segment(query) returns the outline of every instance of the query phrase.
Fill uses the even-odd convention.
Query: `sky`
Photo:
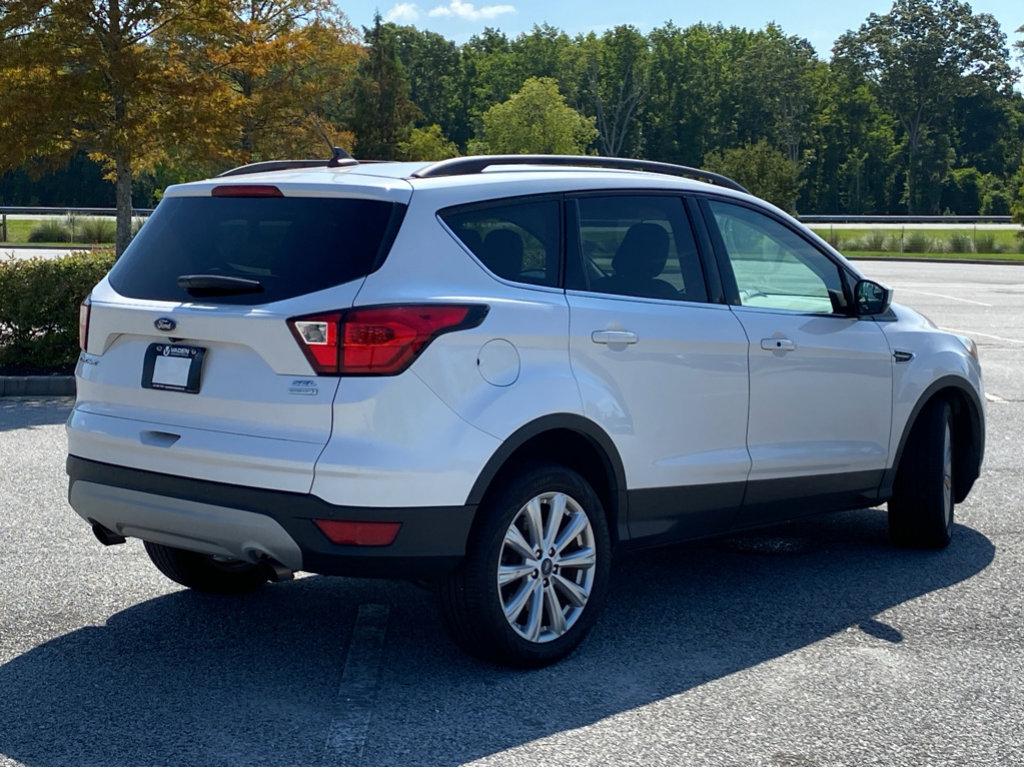
[[[388,20],[432,30],[458,42],[464,41],[487,26],[496,27],[512,36],[545,22],[563,29],[572,34],[603,30],[622,24],[631,24],[646,32],[670,19],[680,26],[701,22],[759,28],[771,21],[777,22],[787,34],[796,34],[809,40],[822,58],[828,58],[834,40],[846,30],[858,27],[871,12],[883,13],[892,5],[888,0],[700,0],[481,0],[341,0],[340,4],[356,26],[369,26],[376,8]],[[1013,31],[1024,24],[1024,3],[1019,0],[978,0],[972,4],[975,11],[993,13],[1012,41],[1020,38]]]

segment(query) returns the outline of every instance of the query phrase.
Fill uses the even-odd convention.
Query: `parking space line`
[[[1019,340],[982,332],[968,330],[949,328],[942,328],[946,331],[971,336],[979,336],[1016,344],[1024,344],[1024,340]]]
[[[365,604],[359,607],[346,658],[335,706],[334,716],[328,729],[326,745],[326,757],[331,764],[340,765],[351,764],[359,760],[363,752],[375,704],[389,612],[385,605]]]
[[[992,304],[950,295],[920,290],[915,288],[911,288],[900,286],[894,286],[897,290],[929,296],[942,298],[969,304],[985,307],[990,307],[995,306]]]

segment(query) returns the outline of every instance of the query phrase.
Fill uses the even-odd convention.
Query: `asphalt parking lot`
[[[412,584],[306,576],[245,598],[210,597],[181,590],[153,569],[138,542],[104,549],[66,504],[64,471],[66,400],[0,399],[0,764],[541,764],[1023,764],[1024,741],[1024,267],[862,262],[863,271],[896,287],[897,300],[918,308],[939,324],[975,336],[986,374],[989,435],[983,474],[959,515],[953,543],[946,552],[898,552],[887,543],[884,510],[864,510],[795,523],[754,535],[629,556],[617,563],[608,610],[583,648],[557,667],[514,673],[465,658],[446,638],[430,595]]]

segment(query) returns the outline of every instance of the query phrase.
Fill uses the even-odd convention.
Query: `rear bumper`
[[[98,523],[119,534],[196,551],[252,560],[267,554],[292,569],[324,574],[383,577],[423,577],[453,570],[463,557],[476,506],[399,508],[335,506],[313,495],[224,484],[112,465],[69,455],[67,461],[70,504],[82,518]],[[339,546],[330,542],[314,523],[315,519],[400,522],[401,526],[394,542],[386,547]]]

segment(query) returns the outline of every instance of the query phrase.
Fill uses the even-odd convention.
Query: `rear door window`
[[[315,292],[364,277],[376,268],[390,244],[402,206],[390,202],[358,199],[291,197],[254,198],[238,197],[175,197],[164,200],[116,264],[110,275],[111,286],[121,294],[132,298],[187,302],[196,301],[196,297],[177,285],[181,275],[208,275],[259,281],[261,290],[251,293],[220,295],[210,299],[216,303],[263,304]]]
[[[696,243],[682,199],[674,196],[631,194],[580,197],[577,201],[578,236],[587,289],[597,293],[681,301],[708,302],[708,295]]]
[[[507,280],[538,285],[555,286],[559,285],[560,244],[559,203],[556,199],[501,201],[441,212],[441,218],[461,241],[491,272]]]

